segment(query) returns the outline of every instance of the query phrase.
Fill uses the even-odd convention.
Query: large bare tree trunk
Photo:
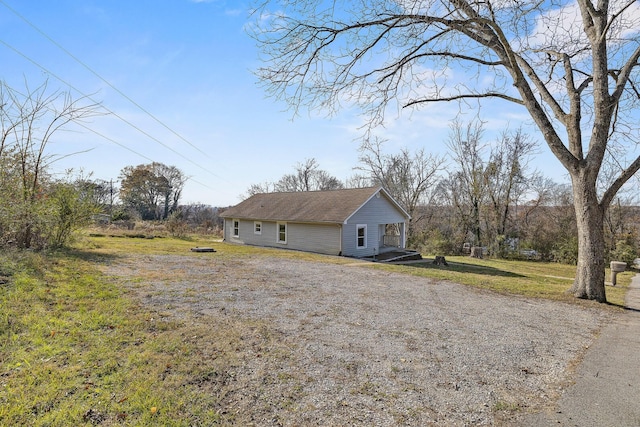
[[[604,221],[604,209],[598,200],[595,185],[588,185],[584,179],[574,178],[573,182],[574,204],[576,216],[578,233],[578,261],[575,281],[570,291],[575,297],[594,300],[600,302],[606,302],[605,286]]]

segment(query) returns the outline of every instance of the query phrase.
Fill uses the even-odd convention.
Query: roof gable
[[[228,209],[220,215],[225,218],[238,218],[254,220],[337,223],[343,223],[356,212],[373,197],[379,193],[383,194],[395,208],[408,218],[409,216],[381,187],[362,188],[324,191],[300,192],[263,193],[254,195],[235,206]]]

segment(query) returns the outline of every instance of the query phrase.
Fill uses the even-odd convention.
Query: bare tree
[[[73,99],[69,93],[50,90],[46,81],[34,89],[25,84],[25,93],[8,86],[4,81],[0,81],[0,185],[0,197],[4,202],[1,210],[0,221],[9,220],[10,225],[5,225],[11,232],[19,246],[30,248],[35,234],[45,235],[42,210],[48,175],[48,167],[63,155],[53,155],[49,148],[55,135],[62,131],[73,122],[77,123],[98,114],[97,104],[84,104],[86,98]]]
[[[343,188],[343,184],[336,178],[332,176],[327,172],[320,169],[317,160],[313,158],[304,160],[304,163],[297,163],[295,173],[284,175],[279,181],[275,183],[275,187],[276,191],[288,192],[330,190]]]
[[[639,105],[638,74],[640,47],[637,42],[640,17],[638,2],[634,0],[589,0],[536,2],[484,0],[376,0],[357,2],[318,2],[310,0],[264,0],[258,9],[259,19],[253,33],[265,54],[265,65],[257,72],[271,95],[284,100],[294,107],[324,108],[332,112],[347,102],[353,102],[367,114],[369,127],[382,124],[387,108],[396,102],[402,108],[446,101],[472,102],[496,99],[519,106],[528,112],[550,149],[571,176],[579,244],[579,255],[576,278],[571,290],[576,297],[606,301],[605,285],[604,213],[618,191],[640,169],[640,157],[633,151],[640,131],[634,116]],[[597,187],[600,170],[614,143],[626,148],[616,178],[599,193]],[[454,68],[465,75],[463,79],[455,80]]]
[[[275,192],[275,183],[267,181],[263,182],[265,183],[252,184],[247,190],[244,196],[240,198],[244,199],[248,198],[256,194]]]
[[[461,219],[461,223],[465,225],[465,229],[471,233],[474,245],[483,245],[487,243],[483,237],[481,222],[481,208],[486,202],[487,193],[486,189],[487,185],[484,174],[485,164],[483,157],[483,151],[487,148],[482,144],[483,128],[482,122],[471,122],[464,126],[458,121],[454,121],[451,125],[451,133],[447,142],[452,160],[457,167],[445,182],[444,189]]]
[[[403,207],[411,217],[409,224],[408,237],[411,244],[416,231],[415,226],[422,218],[423,211],[419,213],[418,207],[427,203],[439,180],[438,173],[443,169],[445,161],[443,157],[429,154],[422,149],[412,153],[405,147],[396,154],[384,154],[382,148],[385,141],[375,138],[365,141],[360,148],[360,162],[362,166],[356,168],[370,175],[370,181],[385,188]]]
[[[295,168],[295,172],[282,176],[276,183],[266,182],[259,184],[252,184],[247,191],[247,197],[260,193],[277,192],[288,192],[319,191],[332,190],[344,188],[343,183],[338,179],[326,171],[321,169],[315,158],[307,159],[302,163],[298,163]]]
[[[495,250],[502,254],[510,249],[506,244],[506,238],[509,231],[509,223],[512,219],[511,210],[519,203],[529,187],[529,183],[534,182],[537,175],[535,171],[529,171],[529,162],[537,146],[536,142],[523,133],[521,128],[513,132],[503,132],[496,144],[492,146],[491,153],[484,172],[485,185],[490,206],[488,224],[490,224],[492,237],[494,242]]]
[[[345,188],[363,188],[370,187],[375,185],[375,183],[368,174],[355,173],[355,174],[347,178],[345,182]]]

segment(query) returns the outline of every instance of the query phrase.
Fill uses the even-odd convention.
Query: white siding
[[[287,244],[283,246],[292,249],[327,254],[336,255],[340,254],[340,243],[341,227],[337,224],[330,224],[326,225],[320,224],[312,224],[288,223],[287,234]]]
[[[379,235],[380,229],[379,224],[388,224],[405,222],[405,217],[385,196],[381,195],[372,198],[353,215],[349,218],[347,222],[343,227],[343,255],[359,257],[377,255],[379,252],[381,236]],[[367,224],[367,247],[363,249],[357,249],[357,224]]]
[[[269,247],[277,247],[312,252],[334,255],[339,255],[341,250],[340,245],[340,234],[341,226],[337,224],[304,224],[287,222],[287,243],[277,243],[278,231],[276,222],[262,221],[261,234],[254,234],[254,221],[240,220],[239,237],[233,237],[233,219],[225,219],[225,240],[229,242]]]

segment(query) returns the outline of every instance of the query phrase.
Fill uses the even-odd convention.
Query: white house
[[[405,248],[406,224],[410,218],[406,211],[381,187],[372,187],[325,191],[265,193],[257,194],[226,210],[220,215],[224,220],[224,240],[230,242],[269,247],[277,247],[318,253],[356,257],[370,257],[389,251]]]

